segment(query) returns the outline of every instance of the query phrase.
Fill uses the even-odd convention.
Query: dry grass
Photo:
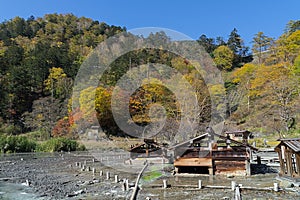
[[[113,137],[109,139],[101,139],[97,141],[95,140],[86,140],[82,139],[80,142],[85,145],[85,147],[89,150],[97,150],[114,149],[118,149],[129,150],[132,144],[133,145],[140,144],[142,141],[142,139],[136,139],[117,137]]]

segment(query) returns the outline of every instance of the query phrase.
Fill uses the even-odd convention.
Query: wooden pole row
[[[82,164],[81,162],[77,162],[76,161],[75,166],[80,168],[82,172],[83,171],[92,171],[94,178],[96,174],[96,168],[93,167],[92,169],[88,166],[87,168],[86,164]],[[122,190],[125,191],[129,190],[130,186],[129,185],[129,180],[127,179],[123,179],[122,186]],[[119,175],[116,174],[114,177],[114,181],[115,183],[119,183],[120,179],[119,181]],[[110,172],[108,170],[106,173],[106,180],[110,180],[111,176]],[[99,176],[101,177],[103,176],[103,172],[101,169],[99,172]],[[84,163],[87,163],[85,160]],[[94,160],[93,162],[95,162]]]
[[[198,185],[172,185],[173,188],[174,187],[193,188],[195,188],[191,190],[196,190],[205,188],[220,189],[231,189],[232,191],[236,191],[237,189],[237,187],[239,187],[238,189],[259,190],[269,191],[273,191],[277,192],[280,191],[279,184],[274,182],[273,187],[264,187],[266,188],[251,187],[243,186],[242,184],[238,184],[234,181],[231,182],[231,186],[224,186],[212,185],[208,185],[204,186],[201,179],[198,180]],[[146,187],[161,187],[164,189],[171,187],[170,183],[169,185],[166,179],[164,179],[162,184],[154,184],[144,186]]]

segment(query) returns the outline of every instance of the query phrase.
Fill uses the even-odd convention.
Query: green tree
[[[213,38],[208,38],[206,35],[202,34],[197,41],[206,51],[208,53],[211,55],[213,51],[217,48],[217,44],[216,46],[215,41]]]
[[[233,52],[234,53],[233,68],[242,66],[245,63],[252,61],[252,56],[248,54],[249,47],[244,46],[244,43],[236,28],[234,28],[231,32],[228,39],[227,44],[227,45]]]
[[[253,42],[252,51],[256,56],[257,54],[258,59],[258,63],[261,64],[262,64],[262,56],[263,52],[267,51],[270,46],[272,45],[273,39],[269,37],[268,37],[262,32],[258,32],[253,39]]]
[[[290,20],[287,24],[285,29],[285,33],[290,34],[298,30],[300,30],[300,20]]]
[[[4,53],[5,61],[5,63],[8,69],[9,66],[15,66],[20,65],[24,57],[24,49],[18,45],[14,44],[11,44]]]

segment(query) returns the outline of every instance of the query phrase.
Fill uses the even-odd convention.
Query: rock
[[[67,194],[67,197],[72,197],[76,196],[80,194],[82,194],[86,191],[84,190],[77,190],[79,191],[75,191],[75,192],[71,194]]]
[[[233,178],[236,177],[232,174],[227,174],[227,178]]]
[[[31,183],[27,178],[25,183],[21,183],[21,185],[26,186],[30,186],[31,184]]]

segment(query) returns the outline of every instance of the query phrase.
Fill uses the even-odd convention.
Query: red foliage
[[[70,134],[70,127],[69,118],[65,117],[67,118],[60,119],[56,124],[52,130],[52,136],[55,137],[62,136],[66,136]]]

